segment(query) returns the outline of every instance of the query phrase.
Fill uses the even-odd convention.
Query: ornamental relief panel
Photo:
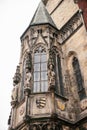
[[[37,115],[41,115],[42,113],[42,115],[46,114],[50,114],[52,111],[52,106],[53,108],[51,100],[51,95],[49,94],[36,94],[38,95],[33,95],[31,96],[30,109],[30,115],[34,116]]]
[[[26,105],[25,101],[22,105],[17,108],[16,115],[16,126],[23,121],[23,117],[25,116],[25,109]]]

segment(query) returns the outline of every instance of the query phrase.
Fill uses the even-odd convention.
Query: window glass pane
[[[43,92],[46,91],[47,91],[47,56],[44,48],[40,46],[39,49],[38,47],[34,54],[34,92],[42,92],[43,90]]]
[[[41,72],[41,80],[47,80],[47,72]]]
[[[47,68],[47,63],[42,63],[41,66],[41,71],[44,71],[45,70],[46,72]]]
[[[34,73],[34,81],[40,81],[40,74],[41,73],[38,72]]]
[[[40,55],[38,54],[39,55],[35,55],[34,58],[34,63],[36,63],[40,62]]]
[[[48,85],[47,81],[43,81],[45,82],[41,82],[41,90],[42,92],[46,92],[48,89]]]
[[[34,71],[40,71],[40,64],[38,63],[36,64],[34,64]]]
[[[34,82],[34,92],[40,92],[40,82]]]
[[[57,56],[57,60],[58,68],[58,73],[60,86],[60,94],[64,96],[64,89],[63,80],[62,73],[61,60],[59,56]]]
[[[42,54],[41,57],[41,62],[46,62],[47,60],[47,56]]]

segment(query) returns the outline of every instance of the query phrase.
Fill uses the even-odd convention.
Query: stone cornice
[[[72,17],[60,30],[58,34],[58,40],[60,44],[62,44],[66,42],[66,40],[67,40],[80,28],[83,24],[81,17],[81,12],[80,14],[78,10],[74,16],[72,16]]]

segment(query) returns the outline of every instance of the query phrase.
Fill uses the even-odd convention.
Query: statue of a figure
[[[50,85],[55,86],[55,72],[53,70],[53,65],[51,65],[53,64],[49,65],[48,76],[48,80],[49,86],[52,86]]]
[[[27,87],[31,87],[31,81],[32,77],[31,72],[27,69],[26,69],[25,82],[25,89]]]
[[[17,86],[14,82],[14,87],[12,91],[12,96],[11,94],[12,101],[17,101],[18,99],[18,84]]]

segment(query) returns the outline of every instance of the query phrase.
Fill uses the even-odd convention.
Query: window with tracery
[[[84,99],[85,95],[86,97],[85,91],[83,85],[83,81],[80,69],[80,67],[78,59],[75,57],[73,59],[73,64],[72,62],[73,66],[74,72],[76,80],[78,92],[80,99],[80,100]]]
[[[57,93],[63,96],[64,95],[64,91],[63,78],[62,73],[61,60],[59,55],[58,54],[54,54],[54,60],[55,66],[54,70],[55,68],[56,78],[56,93]]]
[[[46,50],[42,47],[41,46],[35,50],[34,55],[34,87],[33,92],[46,92],[48,89],[48,83],[47,68],[47,57]]]

